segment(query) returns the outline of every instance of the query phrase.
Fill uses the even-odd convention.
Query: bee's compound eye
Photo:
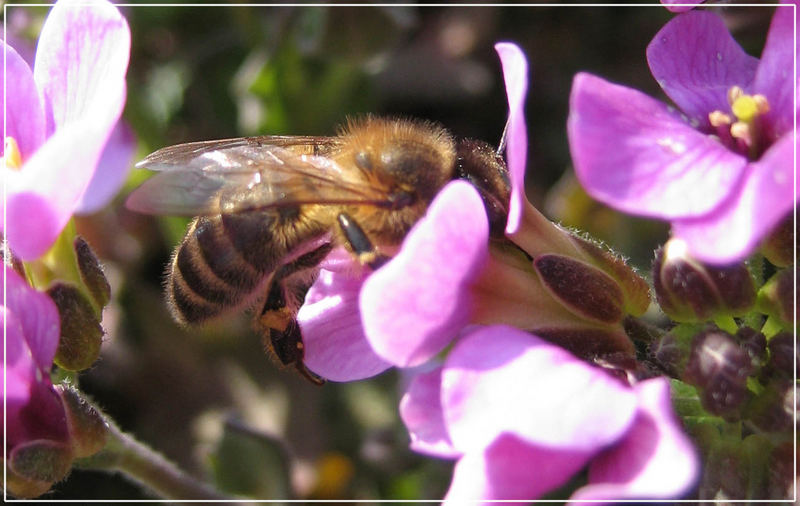
[[[366,151],[360,151],[355,154],[355,162],[357,166],[363,170],[371,171],[373,168],[372,160],[370,154]]]

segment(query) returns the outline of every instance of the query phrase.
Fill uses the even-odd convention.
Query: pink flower
[[[6,332],[4,369],[7,442],[7,452],[11,453],[16,448],[28,442],[43,439],[67,443],[69,438],[63,405],[50,380],[50,371],[58,344],[60,327],[58,312],[54,303],[48,296],[29,287],[21,277],[8,266],[4,266],[2,271],[5,278],[6,296],[3,302],[2,315]]]
[[[74,212],[96,210],[110,198],[122,183],[128,168],[133,144],[130,132],[123,127],[115,129],[124,105],[126,93],[125,77],[130,49],[130,33],[126,21],[113,5],[105,1],[60,0],[52,9],[45,22],[39,39],[33,72],[14,49],[0,41],[5,57],[6,81],[4,148],[6,192],[5,210],[7,214],[4,233],[14,253],[24,260],[33,259],[43,254],[52,244]]]
[[[777,224],[790,213],[794,205],[793,160],[796,143],[792,129],[795,116],[793,62],[793,18],[791,6],[779,6],[775,12],[761,61],[744,53],[715,13],[702,11],[687,12],[674,18],[656,35],[648,47],[647,58],[654,77],[683,114],[635,90],[583,73],[575,76],[571,95],[568,131],[575,170],[583,186],[595,198],[624,212],[671,221],[674,236],[687,242],[692,255],[709,263],[725,264],[744,259]]]
[[[699,468],[695,452],[671,411],[668,382],[662,378],[650,379],[630,386],[541,339],[510,327],[495,326],[469,331],[457,342],[440,368],[416,376],[401,401],[400,412],[411,436],[411,448],[433,456],[458,459],[446,501],[454,505],[481,500],[533,500],[565,484],[576,472],[588,465],[588,483],[574,492],[572,499],[608,500],[681,497],[694,484]]]

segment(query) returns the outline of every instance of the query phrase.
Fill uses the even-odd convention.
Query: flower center
[[[750,95],[744,93],[743,89],[734,85],[728,92],[728,99],[732,116],[722,111],[716,110],[709,114],[709,120],[716,134],[721,141],[733,149],[746,155],[751,159],[757,159],[763,150],[761,117],[770,110],[769,104],[765,96],[760,94]]]
[[[22,159],[18,144],[14,138],[9,136],[5,138],[4,149],[4,156],[2,157],[3,163],[5,167],[14,170],[19,170],[22,165]]]

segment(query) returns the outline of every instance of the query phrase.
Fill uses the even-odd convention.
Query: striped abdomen
[[[190,225],[185,237],[173,255],[166,287],[167,298],[174,317],[180,322],[186,324],[198,324],[249,303],[259,295],[258,289],[265,289],[264,283],[292,249],[314,236],[322,233],[322,226],[306,223],[302,228],[297,226],[299,212],[268,210],[233,214],[196,217]]]

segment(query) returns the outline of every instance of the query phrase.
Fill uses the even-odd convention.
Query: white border
[[[303,4],[289,3],[259,3],[239,4],[217,3],[114,3],[116,7],[336,7],[508,7],[652,7],[665,8],[663,4],[595,3],[577,3],[573,4],[553,3],[531,4],[464,3],[436,3],[426,4],[404,3],[344,3],[336,4],[314,3]],[[9,499],[7,488],[7,470],[4,464],[3,469],[3,502],[54,503],[264,503],[438,503],[443,500],[399,500],[383,499],[307,500],[278,499],[184,500],[156,499],[135,500],[131,499],[105,500],[51,499]],[[797,360],[793,360],[794,379],[794,479],[794,498],[782,500],[725,500],[731,503],[794,503],[797,499]],[[794,48],[793,75],[797,77],[797,4],[793,1],[789,4],[772,3],[768,4],[755,3],[737,4],[673,4],[669,7],[683,6],[692,7],[778,7],[791,5],[793,9]],[[583,503],[664,503],[664,500],[582,500],[572,501],[568,500],[476,500],[475,503],[539,503],[543,502],[554,503],[576,502]],[[7,399],[6,328],[4,324],[3,329],[3,352],[4,356],[3,379],[3,440],[4,456],[7,443],[6,403]],[[3,41],[7,41],[7,7],[52,7],[54,3],[5,3],[3,7]],[[7,132],[6,101],[7,58],[3,50],[3,132]],[[797,203],[797,114],[793,121],[795,141],[794,146],[794,198]],[[2,185],[3,205],[3,230],[6,230],[7,218],[5,211],[7,188],[7,178],[3,177]],[[797,274],[794,278],[794,299],[793,316],[797,323]],[[716,503],[716,500],[672,500],[668,503]],[[797,112],[798,83],[795,77],[794,107]],[[797,205],[793,210],[794,233],[797,233]],[[6,299],[6,279],[4,275],[2,289],[4,302]],[[795,326],[794,333],[794,352],[797,357],[797,335]],[[793,258],[797,258],[797,241],[795,236]]]

